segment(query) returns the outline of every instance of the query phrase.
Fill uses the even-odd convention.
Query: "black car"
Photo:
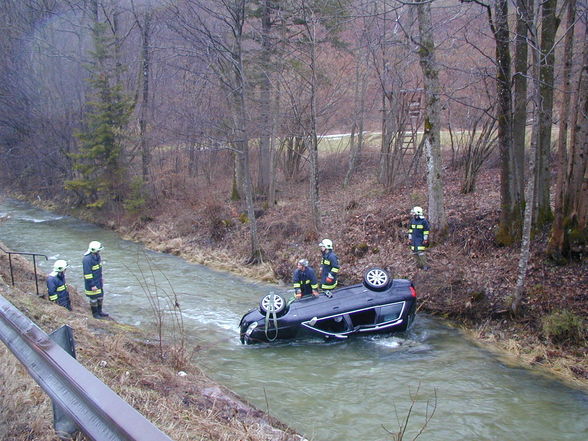
[[[388,273],[380,268],[371,268],[364,273],[363,283],[341,288],[333,291],[292,301],[279,294],[268,294],[261,299],[259,307],[251,310],[243,316],[239,324],[241,343],[249,344],[287,339],[301,338],[307,336],[321,336],[327,339],[346,339],[351,334],[386,333],[405,331],[413,322],[416,311],[416,291],[411,281],[404,279],[391,279]]]

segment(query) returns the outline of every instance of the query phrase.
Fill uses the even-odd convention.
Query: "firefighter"
[[[54,263],[52,272],[48,276],[46,281],[48,290],[48,296],[49,300],[71,311],[72,310],[69,293],[67,287],[65,277],[65,271],[69,264],[64,260],[58,260]]]
[[[329,296],[330,291],[336,287],[338,282],[337,280],[340,267],[337,256],[333,250],[333,242],[329,239],[323,239],[319,244],[322,253],[321,266],[321,289],[325,291]]]
[[[293,284],[295,291],[295,295],[296,299],[312,295],[315,296],[319,296],[318,287],[318,282],[314,270],[310,267],[307,259],[300,259],[297,263],[297,268],[294,272],[293,277]]]
[[[411,218],[408,233],[408,238],[409,244],[416,262],[417,268],[426,270],[430,269],[426,260],[425,251],[429,245],[429,224],[424,216],[422,207],[416,206],[411,211]]]
[[[85,293],[89,300],[93,318],[102,319],[109,315],[102,311],[103,297],[104,297],[102,273],[102,266],[100,252],[103,248],[102,244],[96,240],[89,243],[88,249],[84,255],[83,260],[83,270],[85,285]]]

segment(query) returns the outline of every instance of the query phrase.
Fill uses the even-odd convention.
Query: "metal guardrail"
[[[33,260],[33,265],[34,269],[35,279],[36,292],[37,296],[40,296],[39,292],[36,261],[36,256],[40,256],[45,257],[45,261],[49,259],[46,255],[38,253],[18,252],[14,252],[5,250],[0,246],[0,250],[8,254],[11,279],[12,286],[15,286],[14,279],[13,269],[12,262],[12,255],[27,255],[32,256]]]
[[[172,441],[168,437],[85,368],[56,343],[43,331],[0,294],[0,338],[26,368],[31,376],[57,405],[73,420],[84,434],[94,441]]]

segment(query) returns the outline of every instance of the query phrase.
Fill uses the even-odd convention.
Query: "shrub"
[[[131,214],[137,214],[142,211],[146,204],[146,200],[144,188],[144,184],[142,178],[138,177],[134,177],[131,182],[130,186],[130,190],[124,202],[124,208]]]
[[[586,336],[585,324],[583,318],[567,310],[553,312],[542,319],[543,334],[555,344],[577,344],[584,340]]]

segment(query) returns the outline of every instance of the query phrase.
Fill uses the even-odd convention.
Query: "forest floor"
[[[334,154],[321,160],[320,185],[320,203],[323,224],[321,237],[313,230],[308,196],[308,180],[302,176],[299,181],[280,184],[278,202],[273,208],[258,200],[257,230],[264,253],[264,263],[256,265],[246,264],[250,256],[249,226],[242,201],[230,201],[230,179],[219,177],[207,186],[186,183],[183,179],[165,182],[166,193],[139,216],[100,215],[103,225],[118,231],[126,238],[143,243],[151,249],[177,255],[189,261],[232,272],[248,278],[289,286],[296,261],[306,257],[317,271],[320,259],[319,240],[330,238],[341,263],[340,286],[360,282],[365,269],[374,266],[385,267],[396,277],[412,279],[419,295],[419,311],[441,317],[464,331],[464,335],[511,362],[532,367],[557,376],[572,386],[588,391],[588,265],[584,254],[566,265],[556,265],[544,255],[549,230],[535,232],[531,248],[532,252],[526,279],[526,291],[521,314],[514,318],[509,312],[517,278],[520,245],[500,246],[494,240],[500,213],[500,170],[492,161],[479,173],[475,193],[462,194],[460,172],[448,167],[444,169],[445,203],[449,226],[448,236],[441,241],[432,230],[428,260],[431,268],[427,271],[417,270],[407,245],[407,226],[411,207],[418,205],[427,209],[427,193],[425,175],[411,177],[406,184],[391,191],[382,187],[372,175],[378,164],[359,163],[357,174],[346,189],[341,186],[347,163],[343,155]],[[544,320],[551,314],[568,310],[582,320],[580,336],[572,341],[552,341],[544,328]],[[83,212],[72,211],[64,201],[41,202],[45,207],[83,217]]]

